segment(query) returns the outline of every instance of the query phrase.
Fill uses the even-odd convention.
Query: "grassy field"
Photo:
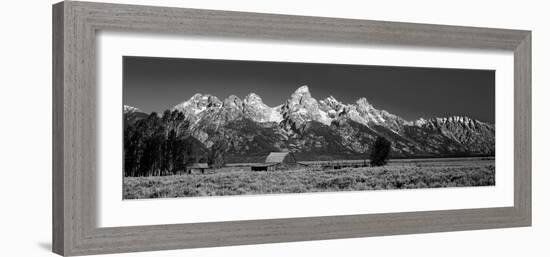
[[[495,184],[495,171],[494,158],[457,158],[448,159],[395,160],[383,167],[348,168],[336,170],[316,170],[304,168],[299,170],[254,172],[241,170],[229,171],[225,167],[224,172],[216,172],[208,174],[191,174],[157,177],[125,177],[123,183],[124,199],[163,198],[205,196],[217,196],[255,194],[288,193],[376,190],[449,187],[491,186]]]

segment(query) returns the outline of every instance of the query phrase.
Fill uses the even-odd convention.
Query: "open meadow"
[[[449,158],[447,159],[420,159],[392,160],[384,167],[367,167],[331,169],[318,168],[304,165],[299,169],[268,171],[251,171],[241,166],[235,167],[226,167],[203,174],[187,174],[167,176],[133,177],[123,177],[123,195],[125,199],[161,198],[265,194],[348,191],[428,188],[451,187],[495,186],[495,163],[494,158]]]

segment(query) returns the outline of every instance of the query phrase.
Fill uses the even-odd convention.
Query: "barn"
[[[202,174],[204,174],[205,170],[209,168],[209,165],[206,163],[195,163],[187,167],[187,170],[188,174],[200,172]]]
[[[251,171],[267,171],[282,170],[286,170],[295,168],[299,166],[294,156],[291,152],[271,152],[266,158],[265,163],[257,164],[251,166]]]

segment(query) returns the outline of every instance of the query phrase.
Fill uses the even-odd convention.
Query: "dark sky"
[[[475,70],[353,65],[246,61],[216,60],[173,58],[123,57],[123,97],[124,104],[137,107],[146,112],[160,112],[188,99],[196,93],[205,93],[215,95],[221,100],[232,94],[242,98],[251,92],[258,94],[266,104],[273,107],[283,103],[299,86],[308,85],[312,96],[318,100],[332,95],[341,102],[352,103],[361,97],[366,97],[376,108],[385,110],[409,120],[415,120],[419,118],[441,117],[453,115],[464,115],[480,120],[494,123],[495,111],[495,72],[491,70]]]

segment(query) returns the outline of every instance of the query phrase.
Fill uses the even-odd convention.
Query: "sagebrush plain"
[[[228,167],[210,172],[206,174],[187,174],[167,176],[132,177],[123,177],[123,199],[163,198],[244,195],[324,192],[375,190],[411,189],[451,187],[495,186],[495,163],[494,158],[451,158],[446,159],[392,160],[387,166],[333,169],[314,169],[306,167],[292,170],[264,171],[251,171]]]

